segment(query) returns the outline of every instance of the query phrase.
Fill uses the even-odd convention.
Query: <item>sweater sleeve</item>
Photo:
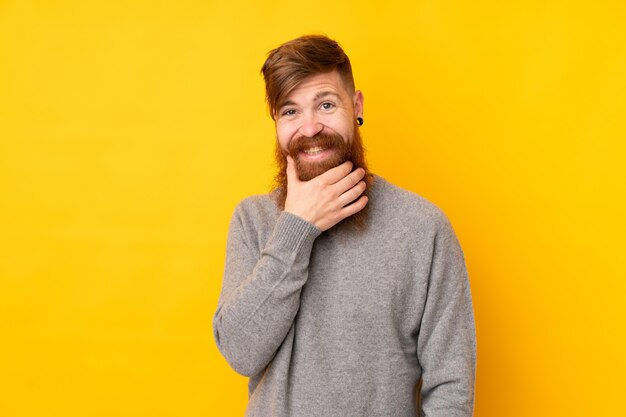
[[[475,327],[470,289],[462,250],[452,228],[444,215],[435,236],[426,302],[418,336],[418,359],[422,368],[422,387],[421,392],[422,416],[431,417],[472,417],[473,411],[476,352]]]
[[[291,327],[300,303],[300,291],[307,279],[309,259],[314,240],[322,232],[313,225],[297,216],[285,212],[281,213],[267,242],[260,249],[251,243],[251,237],[247,235],[253,230],[244,215],[240,205],[234,214],[230,225],[222,290],[213,322],[214,337],[219,350],[234,370],[245,376],[253,376],[260,372],[269,364]]]

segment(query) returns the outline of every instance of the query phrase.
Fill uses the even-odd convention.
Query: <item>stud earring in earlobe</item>
[[[359,126],[362,126],[364,122],[363,118],[361,117],[357,117],[357,121]]]

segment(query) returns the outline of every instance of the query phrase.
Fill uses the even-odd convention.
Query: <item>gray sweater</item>
[[[243,200],[235,211],[230,225],[223,286],[213,323],[216,345],[234,370],[249,377],[249,401],[246,416],[298,417],[397,416],[467,417],[473,414],[475,367],[475,333],[470,290],[462,251],[452,228],[442,211],[422,197],[399,188],[376,176],[369,194],[368,227],[363,232],[338,225],[322,233],[312,224],[296,216],[279,210],[270,195],[254,196]],[[421,407],[415,392],[421,377]]]

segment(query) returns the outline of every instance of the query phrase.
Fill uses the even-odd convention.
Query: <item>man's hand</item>
[[[285,211],[298,216],[310,222],[323,231],[328,230],[342,220],[358,212],[364,208],[368,201],[367,196],[361,196],[366,187],[366,183],[362,180],[365,174],[363,169],[359,168],[352,172],[352,161],[347,161],[308,181],[300,181],[297,175],[293,159],[287,155],[287,174],[288,184],[287,195],[285,203]]]

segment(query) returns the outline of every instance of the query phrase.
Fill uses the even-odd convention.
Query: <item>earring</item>
[[[357,117],[357,121],[359,126],[362,126],[364,122],[363,118],[361,117]]]

